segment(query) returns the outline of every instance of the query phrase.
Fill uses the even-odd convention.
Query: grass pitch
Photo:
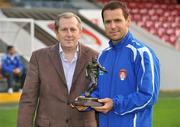
[[[180,119],[179,121],[180,113],[180,92],[174,92],[170,93],[162,92],[161,91],[159,99],[157,103],[154,107],[153,120],[153,127],[180,127]],[[10,105],[6,106],[2,105],[4,106],[0,106],[0,127],[16,127],[17,111],[17,105]]]
[[[16,127],[16,123],[17,113],[17,105],[7,105],[9,106],[2,105],[4,106],[0,106],[0,127]]]
[[[157,103],[154,107],[153,122],[153,127],[180,127],[180,119],[179,121],[180,113],[180,92],[175,93],[171,92],[173,93],[163,93],[165,92],[161,93],[159,99]]]

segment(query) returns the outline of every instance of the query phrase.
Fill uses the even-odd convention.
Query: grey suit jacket
[[[57,43],[56,45],[33,52],[30,61],[22,95],[20,101],[19,106],[17,126],[20,127],[33,127],[33,119],[36,127],[96,127],[97,125],[95,117],[95,111],[85,112],[80,112],[77,110],[70,107],[70,103],[85,90],[90,82],[88,78],[85,77],[85,68],[88,63],[92,58],[97,56],[97,52],[83,45],[80,45],[80,51],[73,78],[72,85],[69,95],[64,74],[63,68],[59,54],[59,47]]]

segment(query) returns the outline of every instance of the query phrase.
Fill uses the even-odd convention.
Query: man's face
[[[58,39],[61,44],[62,48],[70,49],[75,48],[76,48],[76,47],[78,44],[78,40],[80,39],[81,35],[81,29],[79,27],[79,23],[75,17],[70,17],[72,18],[61,18],[59,22],[60,25],[58,26],[60,26],[58,30],[56,31],[56,35]]]
[[[16,52],[14,48],[11,48],[8,52],[9,55],[14,56],[12,55],[16,54]]]
[[[108,37],[115,43],[122,39],[126,34],[127,34],[130,23],[130,19],[129,16],[126,20],[123,14],[123,11],[120,9],[116,9],[114,10],[105,10],[103,14],[104,18],[105,31]]]

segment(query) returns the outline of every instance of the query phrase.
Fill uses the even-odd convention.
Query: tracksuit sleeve
[[[8,73],[12,73],[12,68],[9,67],[5,59],[3,60],[2,61],[2,65],[3,71]]]
[[[113,105],[114,105],[113,109],[116,114],[123,115],[134,112],[137,112],[146,108],[154,104],[158,95],[158,92],[154,92],[160,90],[155,90],[155,84],[158,84],[155,82],[159,82],[159,79],[156,73],[157,72],[155,69],[155,64],[157,64],[159,63],[155,63],[153,59],[154,57],[149,50],[146,51],[140,51],[135,62],[135,74],[137,81],[135,84],[137,86],[136,91],[126,96],[118,95],[116,95],[113,99]],[[157,80],[157,81],[155,80],[156,78]],[[158,66],[160,65],[156,65]]]

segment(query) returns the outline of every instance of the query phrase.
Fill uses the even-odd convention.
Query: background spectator
[[[25,77],[25,69],[20,57],[20,56],[17,55],[16,52],[15,48],[12,46],[7,46],[7,53],[3,56],[2,61],[2,73],[5,78],[7,78],[8,87],[8,91],[9,93],[13,93],[13,89],[14,85],[17,85],[14,83],[18,83],[20,84],[19,88],[20,92],[23,85]]]

